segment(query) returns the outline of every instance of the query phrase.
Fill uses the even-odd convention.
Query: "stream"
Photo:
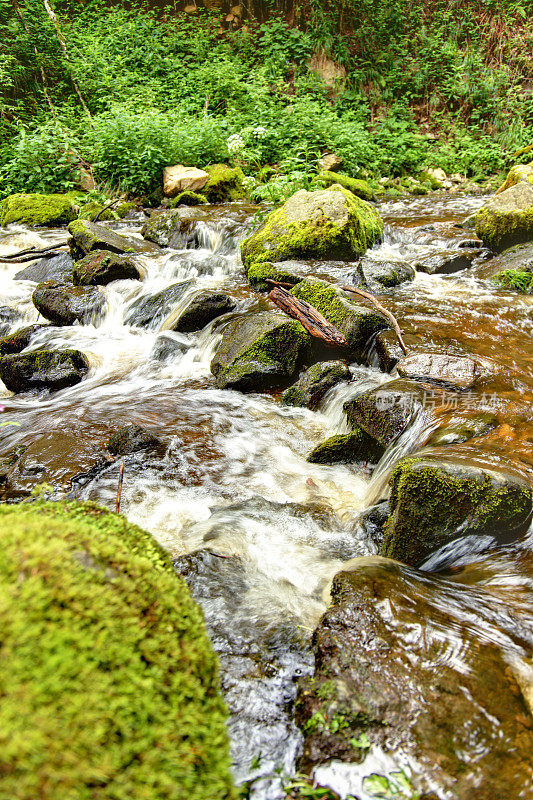
[[[126,322],[144,299],[179,281],[189,281],[180,309],[201,289],[222,288],[238,302],[234,313],[272,309],[272,302],[249,287],[238,254],[238,243],[250,229],[257,209],[240,203],[209,208],[181,248],[140,257],[146,273],[144,281],[120,280],[101,288],[106,304],[91,324],[46,328],[33,337],[30,348],[78,348],[90,358],[90,373],[79,385],[54,393],[11,395],[0,382],[0,456],[26,446],[9,486],[9,499],[26,496],[37,483],[51,484],[57,493],[115,508],[120,459],[94,471],[111,433],[131,422],[149,429],[166,443],[165,455],[138,453],[126,456],[120,513],[150,532],[168,551],[203,608],[213,644],[220,657],[222,684],[231,715],[229,724],[236,782],[248,782],[253,800],[277,800],[284,797],[283,780],[294,774],[303,739],[291,716],[298,678],[313,673],[311,635],[328,603],[330,582],[348,560],[376,557],[376,546],[359,520],[362,511],[386,496],[388,475],[396,460],[427,445],[437,450],[447,445],[446,436],[482,411],[491,422],[473,438],[453,444],[454,453],[465,459],[496,465],[511,463],[533,482],[533,297],[501,291],[488,281],[492,264],[483,250],[474,257],[471,267],[449,275],[417,273],[415,279],[380,295],[380,300],[397,318],[413,349],[473,356],[481,367],[481,379],[459,404],[418,421],[387,450],[374,472],[356,465],[321,466],[306,462],[307,453],[329,436],[348,431],[342,403],[360,393],[394,379],[374,366],[351,365],[352,380],[331,388],[316,411],[279,405],[279,393],[249,394],[216,389],[208,366],[221,338],[219,319],[198,333],[182,334],[170,330],[171,318],[154,318],[148,327],[136,327]],[[448,615],[438,630],[442,657],[462,672],[480,642],[492,642],[530,686],[533,636],[533,531],[518,542],[497,546],[481,554],[459,549],[444,569],[429,562],[422,573],[406,570],[402,597],[422,597]],[[379,204],[386,225],[384,243],[370,252],[370,258],[416,263],[442,251],[456,255],[473,233],[456,225],[483,205],[481,196],[441,193]],[[2,322],[6,334],[39,320],[31,299],[36,283],[15,277],[27,264],[0,264],[0,306],[17,310],[18,318]],[[13,226],[0,231],[0,256],[33,246],[65,243],[66,230],[31,230]],[[308,273],[340,283],[351,283],[355,265],[337,262],[308,262]],[[140,237],[141,216],[111,226],[120,232]],[[479,741],[465,742],[465,762],[480,760]],[[379,768],[377,755],[368,754],[368,771]],[[409,636],[401,644],[409,652]]]

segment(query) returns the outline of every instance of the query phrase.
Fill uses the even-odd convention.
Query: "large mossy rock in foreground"
[[[60,194],[13,194],[4,199],[0,204],[0,226],[5,226],[11,223],[17,223],[32,226],[43,226],[54,227],[67,224],[77,217],[72,196]]]
[[[467,537],[483,537],[487,545],[495,541],[507,543],[515,539],[526,530],[531,518],[533,494],[533,487],[519,476],[482,468],[472,464],[441,460],[435,456],[406,458],[399,462],[391,475],[391,515],[387,524],[381,554],[418,567],[432,554],[457,540]]]
[[[101,310],[104,304],[105,297],[98,288],[67,285],[56,281],[50,281],[38,284],[32,295],[33,303],[41,315],[54,324],[60,326],[69,326],[77,322],[84,324],[90,322]]]
[[[77,384],[87,375],[90,365],[86,356],[80,351],[73,349],[61,350],[37,350],[25,353],[4,356],[0,361],[0,378],[9,390],[16,393],[26,391],[48,389],[52,391],[57,391]]]
[[[60,800],[114,800],[132,798],[147,800],[220,800],[232,798],[224,704],[218,693],[217,660],[209,644],[201,612],[191,598],[184,582],[174,573],[170,560],[149,535],[119,516],[89,504],[42,503],[0,507],[1,549],[0,578],[0,796],[14,800]]]
[[[510,170],[504,183],[497,189],[496,194],[500,194],[515,185],[522,182],[528,183],[533,185],[533,164],[515,164]]]
[[[349,260],[361,255],[376,242],[380,242],[383,231],[383,223],[377,211],[370,205],[339,185],[333,185],[329,189],[312,192],[301,190],[296,193],[280,208],[270,213],[261,227],[242,243],[241,252],[244,264],[248,268],[255,264],[267,261],[276,262],[294,258],[325,258]]]
[[[279,313],[262,312],[233,318],[223,329],[223,338],[211,363],[211,370],[219,388],[228,388],[244,391],[261,391],[265,389],[276,388],[286,385],[295,374],[311,339],[300,323],[291,320]]]
[[[357,305],[351,301],[351,297],[336,286],[325,281],[314,279],[307,279],[297,284],[291,291],[294,296],[307,302],[315,308],[333,325],[345,336],[348,344],[347,353],[349,357],[362,362],[367,360],[370,341],[374,334],[389,327],[388,321],[380,314],[373,310]]]
[[[475,215],[475,229],[476,233],[488,247],[497,252],[524,242],[533,241],[533,186],[527,182],[520,182],[491,198]]]
[[[412,783],[417,797],[426,798],[446,797],[455,800],[499,800],[529,796],[533,735],[528,708],[512,669],[490,636],[480,637],[477,625],[466,626],[462,602],[472,616],[472,598],[460,599],[468,588],[436,580],[384,559],[356,559],[332,581],[332,602],[314,633],[315,675],[300,682],[296,711],[305,739],[302,767],[307,771],[316,765],[315,780],[338,791],[341,796],[361,797],[361,775],[369,775],[381,763],[364,744],[383,748],[391,760],[390,771],[400,770],[406,755],[412,759]],[[358,770],[354,766],[366,757],[368,763]],[[480,624],[489,612],[485,607],[478,618]],[[412,791],[394,797],[416,797]],[[375,796],[393,797],[387,792]]]

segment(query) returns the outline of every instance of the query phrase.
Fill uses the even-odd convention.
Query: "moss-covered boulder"
[[[318,176],[317,180],[327,186],[337,184],[345,188],[358,197],[366,201],[370,201],[375,199],[373,189],[367,181],[350,177],[341,173],[324,170]]]
[[[194,241],[198,222],[205,222],[208,218],[208,213],[201,207],[190,207],[182,206],[174,209],[154,212],[146,223],[142,226],[141,233],[145,239],[163,247],[169,246],[178,249],[184,248]]]
[[[533,185],[526,182],[520,182],[490,199],[477,213],[475,217],[475,229],[476,233],[488,247],[498,252],[517,244],[524,242],[533,241]]]
[[[319,464],[348,463],[367,461],[373,463],[377,463],[386,449],[359,427],[350,433],[337,435],[331,437],[313,449],[307,458],[307,462]]]
[[[100,250],[94,250],[82,259],[74,264],[73,271],[73,285],[106,285],[112,281],[130,279],[141,280],[144,275],[144,271],[132,256],[114,253],[110,251]]]
[[[39,350],[23,353],[3,356],[0,360],[0,378],[9,390],[16,393],[31,390],[49,389],[51,391],[57,391],[77,384],[85,377],[89,370],[89,362],[86,356],[78,350],[68,349],[61,350]]]
[[[213,164],[206,168],[209,178],[202,190],[202,195],[206,198],[209,203],[219,203],[246,199],[247,195],[243,185],[244,178],[244,174],[240,168],[231,167],[226,164]]]
[[[246,391],[260,391],[266,389],[282,387],[288,383],[295,374],[309,344],[310,337],[299,323],[291,320],[282,314],[266,312],[235,317],[223,328],[223,338],[211,363],[211,371],[215,377],[217,387]]]
[[[269,214],[261,227],[241,244],[241,253],[245,266],[249,269],[254,263],[282,261],[293,258],[330,258],[349,260],[361,255],[376,242],[380,242],[383,231],[383,223],[377,211],[370,205],[336,183],[328,189],[311,192],[300,190],[282,206]]]
[[[365,796],[426,799],[446,796],[455,800],[497,800],[520,797],[530,782],[530,753],[533,746],[533,735],[526,703],[505,653],[491,635],[480,636],[478,626],[465,624],[463,607],[459,599],[468,587],[420,575],[385,558],[355,558],[334,579],[331,590],[332,602],[313,633],[314,675],[300,680],[295,713],[305,739],[300,767],[308,773],[315,767],[313,784],[326,785],[340,796],[362,797],[360,778],[371,773],[399,772],[406,759],[411,763],[410,779],[403,782],[406,792],[390,792],[382,782],[383,792],[370,790],[370,778],[365,779]],[[366,758],[366,762],[358,771],[356,765]]]
[[[55,227],[68,224],[77,217],[73,199],[70,195],[58,194],[13,194],[4,199],[0,204],[0,226],[4,227],[12,222],[32,226],[38,226]]]
[[[82,206],[77,217],[81,219],[86,219],[92,222],[97,217],[99,221],[111,221],[123,219],[135,209],[135,202],[124,202],[116,204],[107,205],[93,201],[89,201]]]
[[[247,276],[249,281],[253,288],[259,291],[270,291],[273,286],[266,281],[271,280],[283,283],[287,283],[291,285],[295,285],[304,279],[305,275],[298,275],[299,271],[303,272],[301,263],[296,261],[288,261],[275,263],[269,262],[258,262],[251,265],[247,271]]]
[[[119,253],[152,253],[156,250],[152,244],[133,237],[124,236],[104,226],[85,220],[76,220],[68,225],[68,230],[72,237],[69,243],[72,256],[75,260],[79,260],[89,253],[96,250],[104,250]]]
[[[2,536],[0,621],[2,632],[0,647],[0,795],[11,800],[58,800],[116,800],[120,798],[191,800],[229,800],[235,796],[230,775],[225,706],[218,692],[218,666],[205,630],[202,614],[190,596],[184,581],[174,573],[170,559],[149,535],[120,516],[88,503],[42,503],[0,507]]]
[[[38,285],[32,295],[32,300],[39,313],[52,323],[59,326],[72,325],[76,322],[85,323],[90,322],[100,311],[104,302],[104,295],[96,287],[85,287],[68,285],[53,281],[48,281]]]
[[[223,292],[216,292],[209,290],[202,290],[194,296],[184,309],[179,310],[165,321],[165,329],[181,332],[189,332],[196,331],[201,329],[218,317],[234,310],[237,303],[227,294]]]
[[[526,530],[531,518],[533,494],[533,487],[521,477],[470,464],[442,460],[428,456],[403,459],[396,465],[391,477],[391,516],[387,524],[381,554],[415,566],[421,565],[431,554],[459,538],[470,536],[492,538],[505,542],[511,541]]]
[[[522,182],[533,185],[533,164],[516,164],[511,169],[508,174],[504,183],[497,189],[496,194],[500,194],[515,185]]]
[[[349,381],[351,377],[350,370],[344,362],[340,361],[319,362],[305,371],[294,385],[288,388],[281,396],[281,404],[312,408],[316,408],[324,396],[333,386],[342,381]]]
[[[294,296],[307,302],[314,307],[333,325],[344,335],[348,343],[348,355],[355,360],[363,361],[367,359],[369,342],[374,334],[389,327],[388,321],[380,314],[373,310],[357,305],[350,298],[354,296],[342,291],[336,286],[325,281],[314,279],[306,279],[295,286],[291,291]]]
[[[107,447],[108,451],[114,455],[119,456],[128,455],[137,452],[149,450],[160,450],[165,449],[162,441],[153,434],[140,426],[131,424],[120,428],[111,435]]]
[[[192,191],[183,191],[170,201],[170,208],[174,209],[180,206],[195,206],[208,204],[207,198],[202,194]]]
[[[0,338],[0,356],[18,353],[28,347],[33,336],[42,329],[45,329],[49,326],[42,324],[34,324],[20,329],[13,333]]]

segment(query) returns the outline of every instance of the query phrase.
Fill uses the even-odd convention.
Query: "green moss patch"
[[[201,194],[188,190],[180,193],[170,201],[170,208],[174,209],[175,208],[182,205],[189,206],[194,206],[207,204],[207,198],[202,194]]]
[[[224,705],[218,693],[217,661],[209,643],[199,608],[194,604],[183,581],[174,573],[169,558],[148,534],[117,516],[90,504],[66,503],[43,503],[0,508],[2,543],[0,550],[0,622],[2,633],[0,648],[0,795],[11,800],[59,800],[128,800],[135,798],[146,800],[217,800],[232,797]]]
[[[76,210],[71,196],[59,194],[13,194],[4,199],[0,204],[0,226],[5,226],[11,223],[18,223],[33,226],[58,226],[67,224],[76,218]]]
[[[348,190],[356,196],[366,201],[370,201],[374,199],[374,191],[368,182],[360,179],[355,179],[341,173],[332,172],[325,170],[318,175],[318,181],[323,183],[327,186],[337,184]]]
[[[499,272],[493,276],[492,281],[502,288],[525,294],[533,294],[533,272],[511,269],[507,269]]]
[[[219,203],[231,201],[235,201],[248,198],[243,186],[244,174],[240,168],[232,168],[225,164],[214,164],[206,168],[209,177],[205,186],[202,190],[202,195],[211,203]]]
[[[346,463],[361,461],[377,462],[386,449],[360,428],[348,434],[338,435],[331,437],[316,447],[307,458],[307,462],[321,464]]]

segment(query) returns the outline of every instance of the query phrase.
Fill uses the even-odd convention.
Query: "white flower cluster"
[[[252,136],[257,139],[264,139],[268,134],[268,129],[261,125],[254,127],[251,132]]]
[[[245,176],[242,182],[244,188],[246,192],[250,192],[256,187],[257,183],[256,179],[252,176]]]
[[[227,145],[229,153],[233,155],[238,153],[244,149],[245,145],[244,141],[239,134],[232,134],[227,139]]]

